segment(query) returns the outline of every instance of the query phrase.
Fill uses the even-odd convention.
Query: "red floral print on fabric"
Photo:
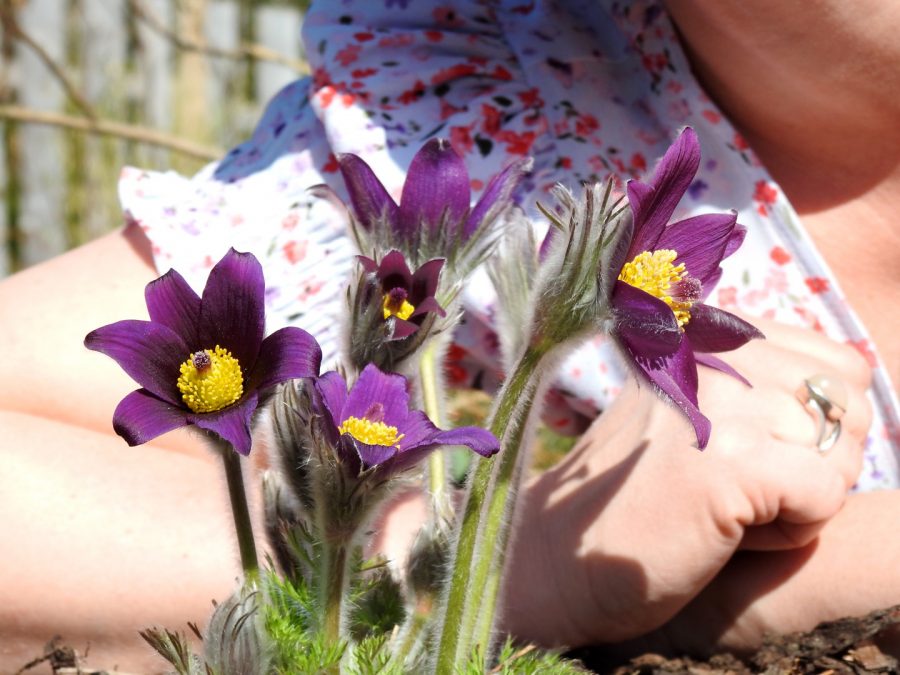
[[[782,246],[774,246],[770,252],[770,258],[779,265],[785,265],[791,261],[792,257]]]
[[[810,291],[815,294],[819,294],[827,292],[830,287],[830,283],[828,279],[823,277],[807,277],[804,281]]]

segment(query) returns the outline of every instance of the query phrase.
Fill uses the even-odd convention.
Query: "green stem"
[[[436,426],[442,427],[442,413],[440,403],[438,365],[443,351],[438,344],[438,340],[431,340],[430,344],[424,349],[419,362],[420,380],[424,411]],[[446,458],[443,452],[432,452],[428,459],[429,488],[434,516],[445,521],[449,520],[452,514],[452,506],[448,486]]]
[[[341,639],[342,599],[343,601],[345,572],[347,565],[348,548],[345,544],[331,545],[326,542],[322,542],[323,548],[321,559],[321,576],[325,615],[324,616],[323,630],[329,644],[338,644]]]
[[[242,566],[247,580],[257,580],[259,573],[259,566],[242,472],[240,455],[226,442],[219,442],[219,451],[223,459],[231,506],[239,548]]]
[[[497,559],[498,551],[505,548],[508,527],[503,541],[495,540],[486,530],[501,534],[502,523],[495,519],[498,512],[512,511],[512,504],[505,504],[514,487],[510,478],[519,459],[521,442],[534,399],[539,362],[547,353],[546,349],[528,348],[504,384],[490,429],[501,442],[501,452],[493,459],[478,462],[471,481],[456,546],[435,668],[437,675],[453,675],[458,664],[465,663],[469,655],[479,607],[486,590],[488,571]],[[497,484],[491,492],[493,474],[498,475]],[[490,492],[491,500],[486,512],[483,508]],[[487,645],[482,645],[483,653],[488,654]]]

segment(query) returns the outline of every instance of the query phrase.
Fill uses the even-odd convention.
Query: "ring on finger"
[[[820,373],[804,380],[802,385],[797,392],[797,397],[804,406],[813,413],[816,419],[817,427],[815,446],[820,453],[824,453],[831,449],[840,437],[841,431],[841,419],[847,410],[847,389],[838,378]]]

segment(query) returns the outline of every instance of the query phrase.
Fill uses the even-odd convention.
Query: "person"
[[[731,258],[711,301],[746,314],[767,336],[723,357],[753,383],[753,389],[701,367],[700,404],[714,425],[708,449],[699,453],[682,416],[619,370],[604,344],[591,343],[564,365],[551,404],[559,429],[571,429],[604,410],[561,465],[533,479],[526,490],[504,601],[506,629],[547,646],[604,643],[675,650],[751,649],[766,631],[806,630],[818,622],[900,602],[900,546],[893,530],[900,508],[896,390],[900,373],[898,250],[892,207],[898,201],[897,44],[892,35],[900,9],[883,2],[855,12],[837,2],[803,3],[603,2],[456,3],[323,3],[310,7],[304,28],[313,77],[287,87],[269,106],[251,140],[192,178],[126,169],[119,183],[128,224],[121,230],[0,283],[2,461],[0,507],[5,565],[0,580],[0,667],[19,668],[54,634],[89,645],[92,662],[138,671],[160,666],[136,632],[152,624],[176,627],[208,617],[211,599],[228,595],[238,568],[219,468],[193,436],[181,430],[131,450],[110,432],[111,410],[134,385],[113,363],[82,348],[84,334],[102,324],[144,316],[142,286],[171,266],[200,288],[207,268],[230,246],[255,252],[265,263],[270,330],[293,322],[316,334],[333,358],[340,286],[354,254],[337,213],[306,190],[323,181],[342,191],[334,155],[351,151],[363,157],[389,185],[398,187],[412,154],[431,135],[447,136],[464,155],[476,190],[511,157],[534,155],[536,168],[519,198],[528,212],[553,183],[645,175],[681,126],[691,124],[700,138],[705,159],[680,212],[736,209],[750,233],[743,249]],[[821,373],[840,379],[849,397],[839,439],[828,452],[817,452],[815,419],[795,396],[805,379]],[[460,336],[450,374],[462,384],[493,375],[476,358],[490,355],[489,307],[478,292],[467,294],[470,333]],[[384,547],[397,552],[421,515],[421,503],[412,495],[386,516]]]

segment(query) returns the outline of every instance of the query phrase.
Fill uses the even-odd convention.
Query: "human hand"
[[[603,414],[561,464],[531,482],[525,496],[518,538],[511,553],[505,594],[506,630],[544,645],[575,645],[620,641],[645,634],[665,623],[705,587],[739,548],[762,550],[790,549],[808,544],[842,505],[861,468],[863,442],[872,416],[864,394],[871,376],[868,367],[855,351],[809,331],[753,320],[767,336],[723,357],[754,384],[752,389],[717,371],[700,367],[700,407],[712,421],[713,433],[706,451],[697,451],[690,426],[677,410],[658,399],[649,387],[630,382],[612,407]],[[846,385],[849,400],[838,443],[824,455],[815,449],[816,420],[799,402],[795,393],[805,378],[823,372],[839,377]]]

